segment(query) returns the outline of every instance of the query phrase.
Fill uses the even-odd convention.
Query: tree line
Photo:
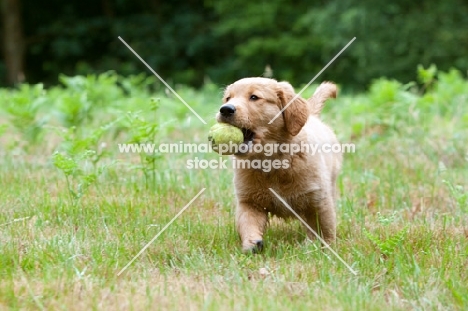
[[[50,0],[43,2],[32,0],[1,0],[1,25],[2,59],[0,63],[0,85],[12,85],[22,82],[35,82],[55,83],[59,74],[84,74],[114,70],[123,75],[145,72],[151,74],[144,66],[122,43],[118,37],[123,39],[162,76],[171,82],[199,86],[208,80],[223,85],[241,77],[268,75],[297,84],[306,83],[354,37],[355,41],[320,77],[357,89],[365,88],[371,80],[381,76],[406,81],[414,80],[418,63],[426,67],[433,63],[441,70],[456,68],[466,72],[468,68],[468,2],[460,0],[412,2],[404,0],[387,1],[381,0],[306,1],[266,0],[249,2],[244,0],[177,0],[173,1],[153,0],[68,0]]]

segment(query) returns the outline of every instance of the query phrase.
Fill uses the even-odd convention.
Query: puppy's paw
[[[249,252],[256,254],[262,252],[263,248],[263,241],[261,240],[254,240],[256,241],[249,242],[249,244],[243,246],[243,252],[246,253],[251,253]]]

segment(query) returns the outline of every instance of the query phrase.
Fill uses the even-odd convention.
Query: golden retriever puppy
[[[260,152],[249,149],[234,155],[235,176],[234,181],[237,201],[236,214],[236,227],[241,239],[243,250],[257,252],[263,249],[263,235],[267,225],[269,213],[283,218],[293,216],[289,210],[268,188],[273,188],[326,242],[333,242],[336,237],[336,218],[335,203],[337,194],[336,181],[342,164],[342,153],[336,153],[306,150],[305,145],[314,145],[320,148],[326,144],[338,144],[337,139],[333,131],[319,119],[325,99],[336,96],[336,86],[331,83],[322,83],[309,100],[297,97],[292,86],[288,83],[266,78],[244,78],[230,85],[225,89],[223,103],[217,115],[217,122],[228,123],[243,130],[245,144],[259,144],[266,149],[267,145],[283,146],[273,152]],[[264,160],[279,160],[271,171],[248,165],[256,160],[259,163],[272,163]],[[286,150],[286,146],[300,145],[305,146],[294,153]],[[313,233],[306,229],[309,239],[315,239]],[[270,124],[271,120],[279,113],[281,114]],[[279,112],[290,103],[282,113]]]

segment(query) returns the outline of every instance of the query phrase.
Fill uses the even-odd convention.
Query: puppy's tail
[[[323,82],[316,90],[312,96],[312,97],[307,100],[310,108],[311,114],[319,116],[324,106],[326,100],[330,98],[336,98],[337,92],[337,87],[334,83],[330,82]]]

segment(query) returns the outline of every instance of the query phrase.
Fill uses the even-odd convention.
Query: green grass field
[[[420,69],[420,86],[382,79],[373,83],[366,94],[349,96],[345,94],[327,104],[322,117],[336,132],[341,142],[355,143],[357,152],[345,155],[343,170],[339,180],[338,241],[332,248],[358,273],[354,275],[328,251],[316,243],[308,242],[298,221],[284,221],[273,218],[265,238],[265,251],[258,255],[242,255],[234,223],[234,195],[231,170],[187,170],[184,165],[189,158],[218,159],[218,154],[119,154],[118,144],[131,142],[178,143],[204,143],[220,102],[222,86],[207,85],[199,92],[179,85],[175,90],[209,123],[205,126],[177,99],[151,78],[138,77],[122,78],[111,73],[95,77],[61,77],[62,85],[45,90],[39,85],[0,91],[0,309],[81,310],[445,310],[466,310],[468,306],[468,81],[455,71],[435,75]],[[207,188],[174,223],[118,277],[119,272],[202,188]],[[304,97],[315,91],[312,86]]]

